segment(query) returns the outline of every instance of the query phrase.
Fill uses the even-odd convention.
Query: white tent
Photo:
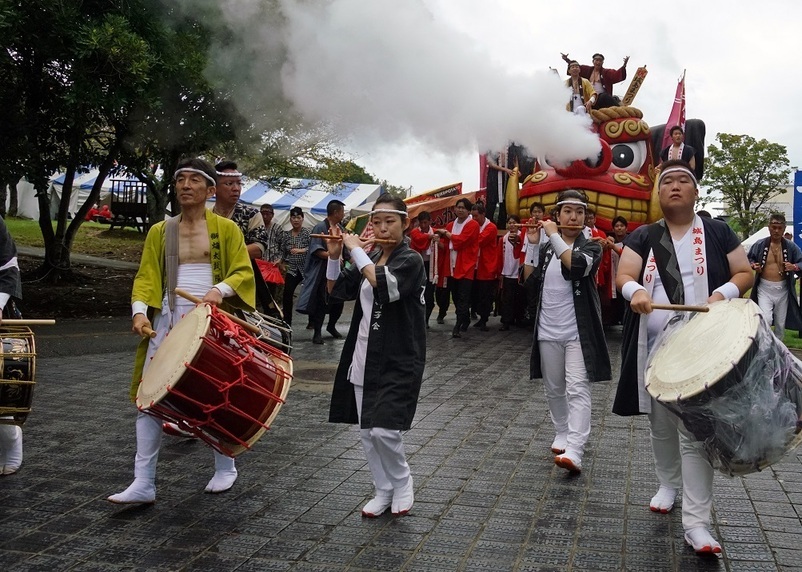
[[[69,200],[68,212],[73,216],[88,198],[92,188],[96,181],[99,173],[98,169],[93,169],[86,173],[76,173],[73,183],[73,191]],[[39,219],[39,205],[33,185],[22,178],[17,186],[18,198],[18,216],[34,219]],[[55,218],[60,204],[65,176],[65,173],[56,173],[51,177],[49,186],[50,202],[50,212],[51,218]],[[109,203],[113,180],[139,181],[124,174],[109,176],[103,181],[98,204]]]
[[[281,185],[273,186],[257,180],[244,180],[241,201],[256,207],[265,204],[272,204],[275,214],[273,220],[285,229],[289,229],[289,210],[294,207],[300,207],[304,212],[304,226],[310,228],[325,218],[327,204],[336,198],[345,204],[345,212],[349,214],[353,208],[372,203],[385,191],[380,185],[348,183],[331,184],[309,179],[281,179]]]
[[[345,210],[348,215],[353,208],[371,204],[385,191],[380,185],[347,183],[332,184],[308,179],[282,179],[280,185],[270,185],[255,179],[244,179],[241,197],[242,202],[257,207],[263,204],[272,204],[275,212],[274,220],[283,228],[289,229],[289,210],[297,205],[305,212],[304,225],[310,228],[326,217],[326,207],[329,201],[337,199],[345,203]],[[73,184],[73,192],[70,199],[69,211],[73,216],[87,199],[98,176],[98,171],[93,169],[86,173],[76,174]],[[19,184],[19,216],[37,219],[39,215],[39,210],[33,187],[29,183]],[[50,180],[51,206],[51,217],[55,216],[60,201],[65,175],[57,172]],[[113,180],[126,180],[137,181],[123,174],[106,177],[102,185],[98,203],[108,202]]]
[[[764,227],[753,234],[746,239],[741,243],[744,248],[748,250],[754,243],[769,236],[769,231],[768,227]],[[788,225],[785,232],[791,234],[793,237],[793,225]]]

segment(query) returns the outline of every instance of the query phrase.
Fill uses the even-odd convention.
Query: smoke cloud
[[[470,39],[434,16],[423,0],[279,0],[229,0],[218,5],[228,26],[237,32],[213,49],[215,60],[209,72],[219,77],[236,77],[235,101],[243,115],[268,126],[287,104],[310,122],[325,121],[343,136],[364,144],[394,144],[410,138],[424,143],[434,151],[447,155],[470,150],[485,151],[505,148],[510,140],[525,145],[534,156],[547,155],[558,162],[597,156],[599,148],[598,137],[589,131],[590,121],[567,112],[568,91],[560,77],[549,70],[531,74],[512,73],[500,67],[489,54],[474,47]],[[184,0],[185,10],[210,1]]]

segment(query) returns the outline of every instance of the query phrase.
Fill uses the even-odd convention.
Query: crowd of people
[[[693,168],[682,159],[666,159],[659,172],[658,195],[664,218],[627,234],[628,222],[617,216],[610,236],[595,227],[595,214],[582,190],[562,190],[551,213],[533,202],[527,222],[507,213],[501,232],[483,205],[459,197],[454,207],[455,218],[443,228],[432,228],[430,213],[421,212],[413,225],[403,201],[383,194],[369,213],[374,236],[366,238],[344,232],[344,204],[334,199],[312,233],[303,227],[304,211],[295,207],[290,213],[290,231],[276,226],[271,204],[255,209],[239,202],[242,175],[231,161],[212,166],[199,158],[179,162],[173,178],[182,213],[150,228],[132,293],[133,331],[142,336],[132,379],[132,399],[151,359],[171,329],[195,304],[175,297],[175,287],[183,288],[210,305],[252,311],[259,305],[292,324],[294,309],[309,316],[313,344],[321,344],[323,323],[331,337],[342,338],[336,327],[345,300],[356,300],[334,385],[329,421],[356,424],[373,480],[373,496],[361,511],[367,517],[410,512],[414,502],[413,481],[401,433],[411,428],[422,380],[429,320],[437,307],[437,324],[443,324],[452,302],[456,319],[450,336],[461,339],[471,327],[486,333],[492,316],[499,315],[501,332],[520,325],[533,334],[529,378],[542,380],[554,432],[550,446],[556,466],[579,474],[591,427],[591,383],[613,379],[604,328],[624,322],[622,364],[613,411],[620,415],[648,414],[659,489],[649,504],[655,513],[672,511],[680,488],[683,492],[682,519],[686,540],[699,554],[721,551],[710,530],[713,470],[700,445],[679,420],[644,391],[644,365],[669,312],[652,308],[652,303],[701,304],[743,296],[759,275],[752,295],[781,335],[784,326],[800,328],[802,316],[795,296],[789,296],[791,275],[800,270],[802,251],[783,237],[785,219],[775,214],[770,221],[770,237],[754,246],[748,256],[727,224],[693,212],[698,190]],[[139,410],[135,422],[136,450],[133,481],[128,488],[107,498],[114,503],[154,503],[156,467],[164,428],[159,419]],[[13,242],[0,223],[0,256],[6,261],[0,274],[0,307],[21,296]],[[22,462],[22,430],[0,419],[0,474],[15,473]],[[238,477],[234,459],[214,450],[214,473],[205,491],[218,494],[231,488]],[[282,280],[263,280],[257,259],[278,267]],[[210,197],[217,196],[213,211],[205,207]],[[293,298],[301,285],[298,303]]]

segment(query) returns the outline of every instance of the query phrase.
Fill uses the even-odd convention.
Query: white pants
[[[762,313],[768,322],[774,324],[774,333],[777,338],[782,340],[784,336],[785,325],[788,303],[788,293],[785,281],[777,282],[773,282],[765,280],[761,280],[758,286],[758,304]]]
[[[566,455],[574,457],[580,462],[590,433],[591,407],[591,390],[579,339],[568,341],[538,341],[545,393],[555,431],[558,436],[567,435]]]
[[[665,407],[652,398],[652,411],[649,415],[651,437],[656,471],[660,485],[683,491],[682,512],[682,524],[686,531],[700,526],[709,527],[713,496],[712,489],[714,472],[705,455],[702,443],[696,440],[685,428],[681,421]]]
[[[410,477],[410,470],[406,460],[401,430],[392,430],[379,427],[359,430],[361,441],[374,482],[377,491],[389,492],[406,486]],[[353,384],[358,414],[361,423],[363,386]]]

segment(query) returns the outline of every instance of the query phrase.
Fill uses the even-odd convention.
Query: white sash
[[[696,304],[705,304],[709,296],[706,244],[703,225],[700,217],[695,215],[693,225],[691,229],[691,252],[692,258],[690,262],[693,266],[693,289]],[[639,410],[646,413],[651,412],[651,398],[645,388],[644,381],[644,374],[648,358],[648,342],[647,325],[648,315],[641,315],[638,334],[638,376]],[[645,264],[642,283],[651,300],[658,269],[652,248],[650,248]],[[684,264],[678,260],[680,267],[687,266],[687,259]]]

